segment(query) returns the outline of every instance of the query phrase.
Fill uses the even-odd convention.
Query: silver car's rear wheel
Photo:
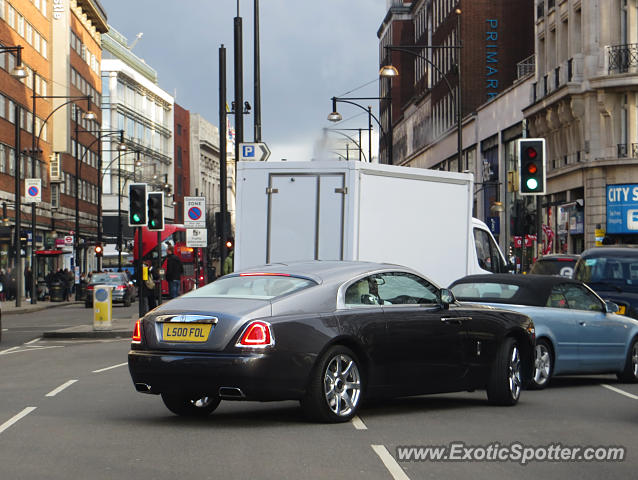
[[[361,402],[363,390],[363,380],[359,360],[351,350],[344,346],[336,345],[328,349],[317,362],[309,380],[308,388],[301,404],[307,416],[314,420],[326,422],[344,422],[350,420],[355,414]]]
[[[530,387],[534,389],[542,389],[547,386],[553,373],[554,361],[551,347],[547,340],[543,339],[539,339],[535,348],[534,369],[532,381]]]

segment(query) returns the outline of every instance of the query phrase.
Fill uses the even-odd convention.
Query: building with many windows
[[[638,198],[628,194],[638,187],[638,99],[636,92],[638,81],[638,5],[636,0],[612,0],[605,2],[593,2],[582,0],[535,0],[535,41],[538,60],[535,81],[531,88],[530,103],[524,110],[530,135],[547,138],[547,195],[543,197],[542,215],[543,222],[552,226],[557,236],[557,251],[579,253],[602,239],[604,230],[610,242],[638,243],[638,225],[632,213],[638,211]]]
[[[173,156],[174,152],[173,127],[174,123],[174,98],[158,86],[156,71],[129,50],[127,39],[111,27],[109,32],[102,37],[104,53],[102,64],[102,90],[103,128],[102,156],[104,235],[104,242],[122,244],[123,250],[134,237],[128,226],[127,216],[128,208],[128,185],[132,182],[148,183],[150,191],[169,190],[174,184]],[[173,223],[175,216],[172,197],[165,194],[165,219],[167,223]],[[123,131],[124,151],[119,133]]]
[[[90,267],[91,257],[88,253],[96,238],[98,197],[97,140],[100,127],[100,92],[101,34],[107,31],[106,14],[98,0],[72,0],[64,3],[47,0],[0,0],[0,42],[3,47],[21,46],[22,63],[26,70],[26,77],[20,81],[10,76],[18,60],[13,53],[0,53],[0,197],[7,205],[7,217],[0,228],[0,269],[16,263],[11,231],[15,231],[15,187],[16,165],[20,168],[21,200],[25,202],[24,179],[36,177],[41,180],[42,201],[36,205],[36,230],[31,233],[31,222],[25,222],[26,209],[23,205],[21,228],[22,252],[29,265],[31,251],[35,249],[38,275],[42,276],[49,271],[79,265],[85,270]],[[65,245],[64,237],[73,237],[73,246]],[[19,160],[16,164],[16,141],[19,137]],[[50,172],[50,159],[57,168]]]

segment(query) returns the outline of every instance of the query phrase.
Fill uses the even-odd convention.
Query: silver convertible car
[[[167,408],[178,415],[203,416],[213,411],[221,400],[299,400],[306,413],[313,419],[330,422],[346,421],[354,416],[363,398],[401,396],[485,389],[490,403],[514,406],[533,369],[534,324],[523,314],[478,306],[461,306],[448,291],[438,287],[411,269],[395,265],[358,262],[317,261],[288,264],[275,264],[230,274],[154,309],[137,322],[128,358],[130,374],[138,392],[160,394]]]
[[[622,382],[638,382],[638,320],[614,314],[619,309],[616,304],[604,301],[582,282],[558,276],[494,274],[468,276],[454,282],[450,287],[457,299],[526,313],[533,319],[536,331],[536,339],[534,376],[530,386],[539,389],[546,386],[553,375],[578,374],[615,373]]]

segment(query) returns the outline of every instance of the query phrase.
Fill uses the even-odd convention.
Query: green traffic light
[[[135,222],[140,222],[141,220],[140,215],[138,213],[134,213],[133,216],[134,223]]]
[[[531,190],[536,190],[538,187],[538,181],[534,178],[529,178],[526,183],[528,189]]]
[[[150,222],[150,226],[153,227],[157,226],[156,225],[156,221],[155,220],[151,220]]]

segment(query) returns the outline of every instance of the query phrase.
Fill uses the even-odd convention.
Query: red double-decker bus
[[[175,254],[183,264],[183,272],[180,285],[180,294],[191,290],[196,286],[203,286],[206,282],[206,260],[205,249],[186,247],[186,230],[183,225],[173,224],[166,224],[162,232],[148,231],[147,227],[142,227],[142,260],[155,260],[158,242],[158,232],[161,240],[161,268],[166,271],[166,250],[169,245],[173,245]],[[139,244],[137,232],[135,235],[134,260],[137,260]],[[168,284],[166,280],[161,280],[162,295],[168,295]]]

